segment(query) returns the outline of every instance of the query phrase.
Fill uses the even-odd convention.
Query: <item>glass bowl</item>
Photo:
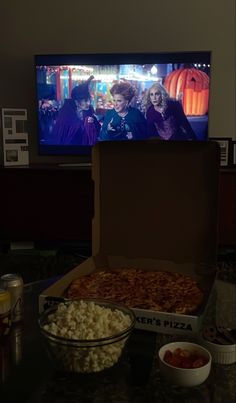
[[[118,362],[121,357],[128,339],[135,325],[136,319],[133,311],[125,306],[108,301],[89,298],[90,299],[78,299],[64,302],[50,308],[43,312],[39,318],[39,327],[49,356],[56,369],[64,372],[85,373],[91,373],[98,372],[111,367]],[[76,325],[70,321],[68,327],[66,321],[61,319],[60,331],[66,334],[64,337],[55,333],[51,329],[56,326],[55,315],[60,316],[65,311],[72,308],[72,302],[76,308],[72,310],[78,320]],[[76,334],[68,336],[69,329],[74,326],[79,333],[87,336],[76,338]],[[98,330],[99,338],[95,335]],[[84,310],[85,306],[87,310]]]

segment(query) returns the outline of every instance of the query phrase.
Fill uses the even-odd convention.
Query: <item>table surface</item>
[[[17,402],[32,403],[101,403],[105,402],[114,403],[170,403],[174,402],[189,403],[236,403],[236,364],[226,365],[213,364],[210,375],[202,385],[192,388],[182,388],[170,385],[161,378],[158,362],[158,351],[161,345],[174,340],[186,340],[185,336],[168,335],[135,330],[132,335],[124,358],[113,368],[95,375],[70,375],[57,372],[53,367],[48,357],[41,339],[38,327],[38,297],[40,292],[56,280],[55,278],[24,285],[24,296],[25,306],[23,323],[12,326],[10,334],[0,345],[0,371],[1,403]],[[236,285],[223,281],[217,280],[213,292],[212,302],[204,323],[211,323],[216,320],[222,324],[236,329]]]

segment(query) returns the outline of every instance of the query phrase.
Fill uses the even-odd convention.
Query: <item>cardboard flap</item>
[[[95,188],[95,213],[93,221],[93,228],[92,241],[93,255],[120,255],[130,257],[148,257],[176,262],[202,262],[215,264],[217,255],[217,225],[218,203],[219,161],[219,148],[216,142],[175,142],[142,141],[138,142],[100,142],[93,147],[93,155],[92,172]]]

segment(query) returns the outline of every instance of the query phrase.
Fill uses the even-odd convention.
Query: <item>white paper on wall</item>
[[[5,166],[20,165],[28,165],[29,163],[28,135],[27,128],[27,109],[9,108],[2,108],[2,124],[3,142],[4,164]]]

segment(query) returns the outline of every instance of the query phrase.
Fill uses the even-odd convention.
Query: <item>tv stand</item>
[[[27,245],[16,243],[29,242],[72,242],[91,241],[91,236],[93,209],[93,182],[91,176],[91,169],[85,166],[81,167],[67,166],[60,167],[58,165],[42,165],[30,165],[22,168],[14,167],[0,168],[1,197],[0,202],[0,206],[2,214],[1,221],[0,242],[15,242],[12,246],[18,247]]]
[[[35,243],[58,242],[70,243],[91,241],[92,236],[92,220],[94,212],[94,190],[91,170],[89,165],[72,164],[34,165],[24,166],[0,167],[1,199],[0,197],[1,221],[0,242],[31,242]],[[236,168],[221,168],[220,177],[219,208],[219,246],[236,246]]]
[[[13,251],[17,251],[15,250],[19,251],[20,249],[20,251],[25,250],[33,250],[35,247],[34,242],[10,242],[10,250]]]
[[[82,162],[78,163],[61,163],[57,165],[60,167],[86,167],[90,168],[92,166],[91,162]]]

